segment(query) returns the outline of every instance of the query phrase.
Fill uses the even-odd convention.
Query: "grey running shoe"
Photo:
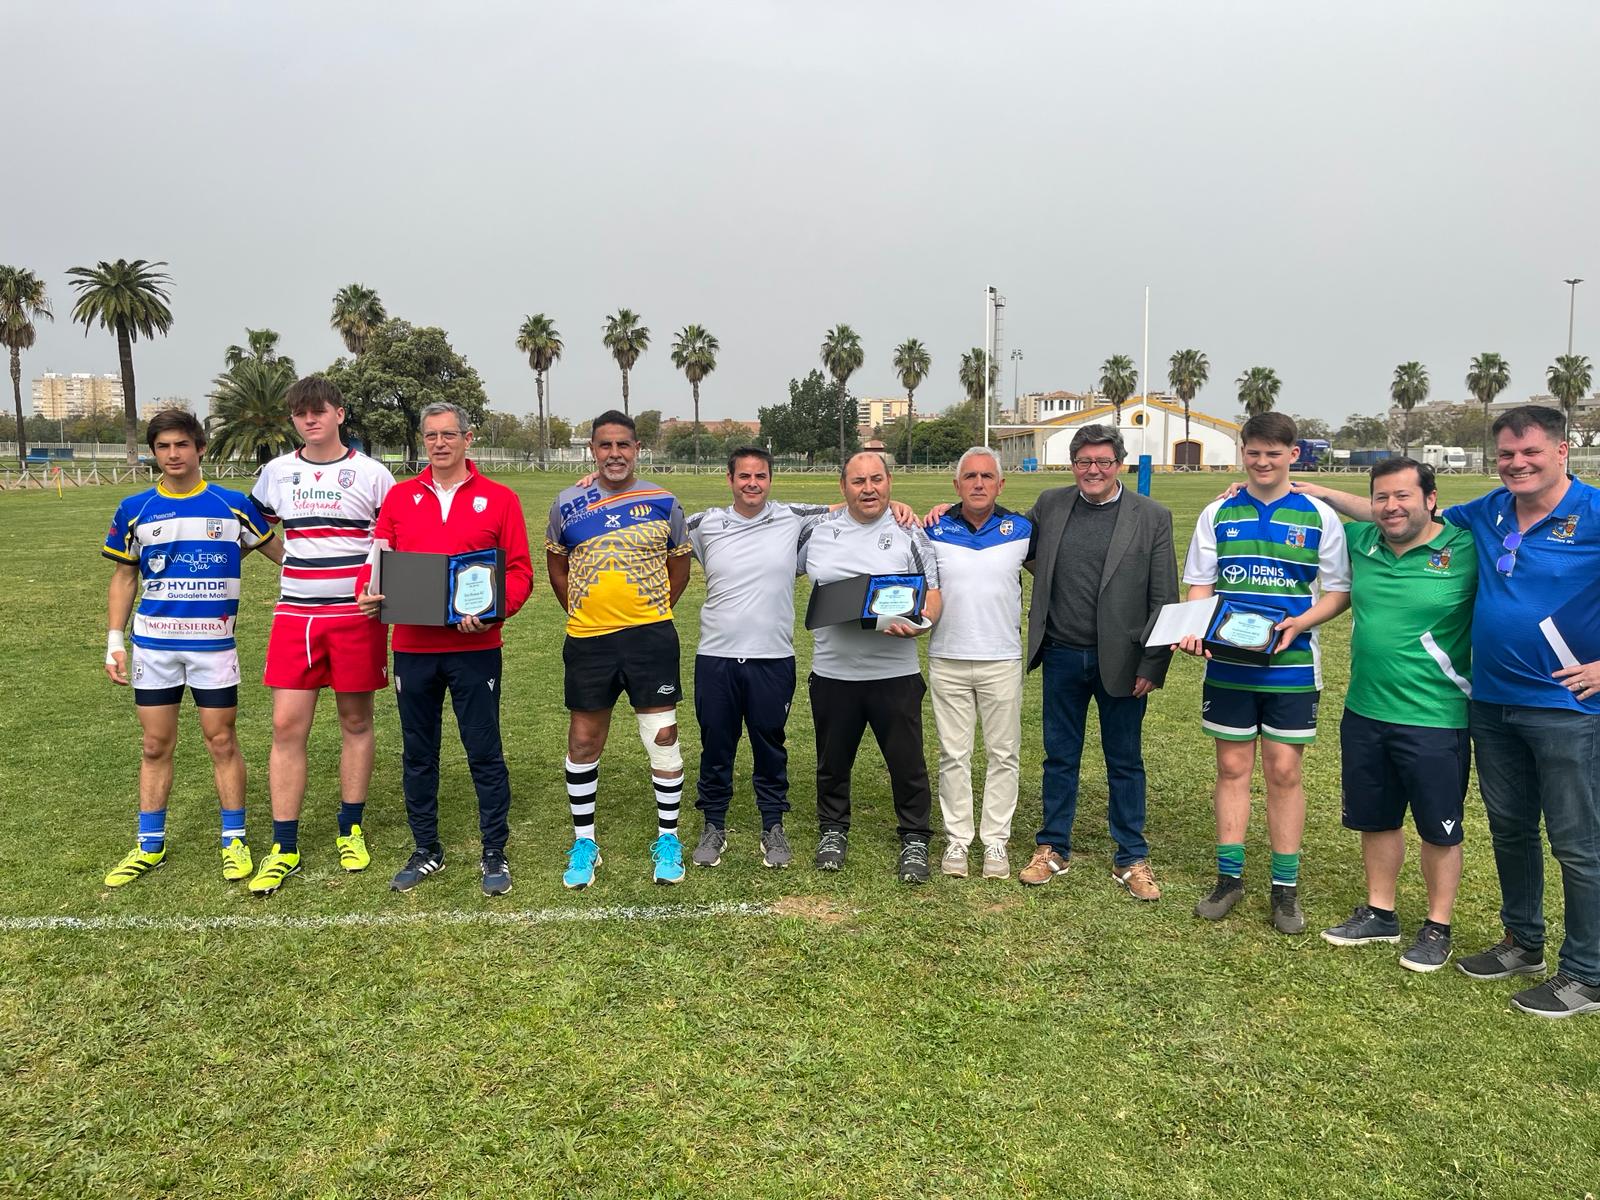
[[[405,865],[391,880],[391,890],[398,892],[409,892],[429,876],[443,870],[444,862],[442,851],[416,849]]]
[[[1234,876],[1219,875],[1213,891],[1197,903],[1194,910],[1195,916],[1212,921],[1218,921],[1227,915],[1243,896],[1244,890],[1242,879]]]
[[[1451,955],[1451,936],[1444,929],[1435,923],[1427,921],[1420,928],[1412,945],[1402,955],[1399,961],[1402,968],[1421,973],[1433,972],[1445,966]]]
[[[1521,974],[1538,974],[1546,969],[1542,948],[1529,949],[1519,944],[1508,932],[1501,942],[1476,955],[1469,956],[1457,962],[1458,968],[1472,978],[1485,981],[1502,979]]]
[[[983,856],[982,875],[983,879],[1008,879],[1010,874],[1006,842],[996,842],[985,847]]]
[[[926,883],[929,878],[929,849],[927,841],[915,835],[907,835],[902,840],[902,846],[897,865],[897,876],[900,882],[912,884]]]
[[[1339,925],[1323,930],[1321,935],[1324,940],[1336,946],[1357,946],[1378,943],[1398,944],[1402,935],[1397,918],[1380,916],[1369,905],[1363,904],[1356,907],[1349,918]]]
[[[481,857],[482,889],[484,895],[491,897],[507,894],[512,888],[511,872],[508,861],[502,851],[486,850]]]
[[[727,840],[725,829],[708,823],[704,827],[698,843],[692,855],[692,862],[699,867],[711,868],[720,865],[722,852],[726,848]]]
[[[1281,933],[1292,935],[1302,933],[1307,925],[1300,905],[1297,887],[1274,884],[1271,889],[1271,903],[1272,923],[1275,929]]]
[[[1561,971],[1557,973],[1536,987],[1517,993],[1511,997],[1511,1004],[1521,1011],[1544,1018],[1557,1019],[1600,1010],[1600,986],[1585,984]]]
[[[843,830],[825,830],[820,835],[818,848],[814,861],[815,869],[825,871],[839,871],[844,864],[847,851],[847,836]]]
[[[965,879],[968,875],[968,846],[952,842],[947,845],[941,860],[941,872],[947,876]]]
[[[793,859],[792,851],[781,822],[762,833],[760,843],[763,854],[763,866],[770,868],[782,869],[788,867]]]

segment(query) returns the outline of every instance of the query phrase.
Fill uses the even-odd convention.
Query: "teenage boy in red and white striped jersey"
[[[251,495],[283,535],[281,590],[269,638],[263,682],[273,690],[273,740],[268,770],[275,843],[249,888],[258,895],[269,895],[300,868],[298,826],[307,780],[307,744],[321,688],[334,689],[342,734],[337,848],[342,868],[360,872],[371,862],[362,828],[363,811],[374,759],[373,696],[388,684],[385,626],[365,618],[355,602],[356,580],[370,550],[377,513],[395,481],[386,467],[344,444],[340,431],[346,415],[341,394],[327,379],[313,375],[296,381],[287,394],[287,407],[304,446],[265,465]]]

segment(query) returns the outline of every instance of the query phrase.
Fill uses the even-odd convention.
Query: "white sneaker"
[[[955,843],[948,843],[941,860],[941,870],[944,875],[953,877],[964,878],[968,877],[968,850],[966,846]]]
[[[1009,861],[1005,842],[996,842],[985,847],[983,859],[982,877],[986,879],[1006,879],[1010,877]]]

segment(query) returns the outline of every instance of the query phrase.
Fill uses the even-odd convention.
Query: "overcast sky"
[[[954,403],[959,354],[983,341],[983,287],[994,283],[1007,297],[1003,393],[1012,394],[1011,348],[1022,349],[1021,390],[1088,388],[1111,353],[1140,359],[1143,287],[1151,287],[1150,360],[1158,387],[1173,349],[1207,351],[1213,376],[1196,407],[1229,416],[1238,410],[1233,380],[1253,364],[1278,370],[1283,410],[1333,419],[1383,408],[1394,365],[1414,357],[1430,368],[1436,398],[1461,398],[1468,358],[1486,349],[1507,355],[1514,397],[1536,392],[1567,339],[1568,275],[1591,277],[1577,292],[1576,350],[1600,358],[1600,4],[1469,1],[1318,4],[1205,0],[1108,3],[668,3],[85,3],[21,0],[7,5],[0,71],[14,108],[0,157],[0,259],[44,276],[56,309],[23,371],[116,371],[114,338],[72,326],[66,267],[120,257],[167,260],[174,280],[172,335],[134,350],[140,394],[203,397],[227,347],[250,325],[275,327],[304,371],[325,366],[343,349],[327,323],[332,294],[354,280],[376,287],[392,315],[442,327],[480,373],[495,409],[531,409],[534,380],[513,340],[525,313],[550,313],[567,343],[551,381],[554,412],[581,419],[618,400],[618,372],[598,340],[604,316],[623,304],[641,312],[656,342],[633,373],[633,408],[688,414],[690,388],[669,362],[671,333],[699,321],[721,339],[719,366],[701,387],[704,418],[751,417],[815,364],[824,331],[842,321],[860,331],[867,359],[851,386],[860,395],[899,394],[890,352],[905,337],[922,338],[934,359],[918,408]]]

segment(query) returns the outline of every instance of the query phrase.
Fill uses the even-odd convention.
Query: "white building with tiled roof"
[[[1186,426],[1182,403],[1155,395],[1131,397],[1123,406],[1119,428],[1131,464],[1147,453],[1156,467],[1233,469],[1239,465],[1238,423],[1191,408]],[[1041,428],[996,427],[991,430],[991,441],[1001,453],[1005,470],[1019,470],[1026,459],[1035,459],[1039,468],[1068,468],[1070,442],[1076,430],[1088,424],[1112,425],[1115,408],[1105,401],[1040,423]]]

